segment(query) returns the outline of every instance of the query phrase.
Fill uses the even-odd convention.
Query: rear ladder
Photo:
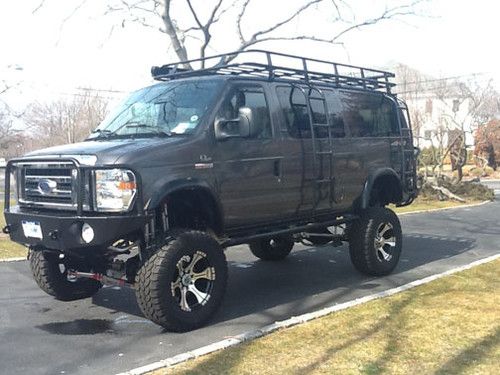
[[[404,111],[406,118],[407,127],[400,127],[401,167],[401,176],[404,189],[411,195],[417,191],[417,165],[415,149],[413,145],[413,138],[408,107],[406,103],[399,99],[397,99],[398,107],[398,118],[400,126],[404,120],[400,118],[401,114],[399,110]]]

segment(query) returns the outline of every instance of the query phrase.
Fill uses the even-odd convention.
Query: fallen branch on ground
[[[465,199],[464,199],[457,195],[453,193],[449,190],[444,187],[435,185],[430,185],[433,189],[446,196],[451,199],[453,199],[462,202],[466,202]]]

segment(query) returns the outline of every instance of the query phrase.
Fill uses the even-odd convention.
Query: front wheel
[[[136,294],[138,303],[144,315],[149,319],[170,331],[183,332],[198,328],[205,324],[215,313],[220,305],[225,292],[227,280],[227,264],[224,252],[216,240],[207,234],[196,231],[175,233],[172,240],[164,245],[144,263],[138,272],[136,279]]]
[[[398,263],[402,248],[402,234],[400,222],[397,216],[392,210],[381,207],[374,207],[366,210],[362,213],[360,219],[353,223],[348,230],[349,240],[349,250],[351,261],[357,270],[365,274],[373,276],[382,276],[390,274],[394,269]]]
[[[87,298],[95,294],[103,286],[100,282],[88,279],[81,279],[70,281],[67,276],[68,261],[64,259],[59,259],[58,254],[42,250],[30,250],[29,259],[31,269],[35,280],[38,285],[43,291],[61,301],[69,301]]]

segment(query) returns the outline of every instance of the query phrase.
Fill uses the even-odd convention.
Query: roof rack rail
[[[309,84],[326,83],[338,87],[357,88],[374,91],[385,91],[391,94],[391,88],[396,85],[389,79],[396,76],[391,72],[322,60],[262,50],[250,50],[233,52],[168,64],[160,67],[154,66],[150,69],[154,80],[166,81],[189,77],[216,75],[258,77],[273,81],[304,81]],[[193,70],[184,67],[193,63],[199,63],[202,68]],[[250,58],[241,62],[236,61],[248,57]],[[210,67],[205,67],[210,63],[213,63]]]

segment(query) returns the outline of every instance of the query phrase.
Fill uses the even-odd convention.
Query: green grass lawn
[[[332,314],[298,326],[281,330],[264,337],[181,364],[173,368],[155,371],[154,375],[167,374],[352,374],[499,374],[500,359],[500,259],[490,263],[473,268],[390,297],[374,301]]]
[[[482,202],[475,200],[470,200],[465,203],[450,200],[446,201],[432,200],[427,199],[417,198],[411,205],[402,207],[396,207],[392,205],[389,207],[397,213],[406,213],[410,212],[419,211],[433,210],[445,208],[458,207],[467,204],[474,204]]]
[[[27,250],[25,247],[11,241],[8,236],[0,232],[0,259],[3,259],[17,257],[25,257],[27,254]],[[5,226],[5,218],[3,213],[4,205],[3,200],[0,203],[0,229]]]

